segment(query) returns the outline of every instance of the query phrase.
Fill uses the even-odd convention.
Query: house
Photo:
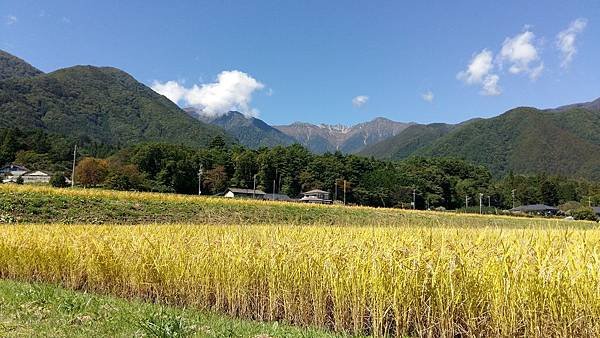
[[[14,164],[10,164],[4,166],[0,168],[0,176],[6,176],[4,177],[13,176],[19,176],[29,171],[30,170],[22,166]]]
[[[32,171],[26,173],[20,176],[23,178],[23,183],[49,183],[49,182],[51,178],[51,174],[43,171]]]
[[[288,195],[282,194],[278,194],[266,193],[263,197],[263,199],[267,200],[282,201],[292,201],[292,200]]]
[[[600,207],[593,207],[592,209],[595,214],[599,216],[600,216]]]
[[[48,184],[51,178],[51,174],[43,171],[29,171],[23,172],[19,171],[15,171],[14,174],[10,174],[9,176],[5,176],[3,180],[4,183],[16,183],[19,177],[23,179],[23,183],[26,184],[44,183]]]
[[[262,199],[267,194],[261,190],[250,189],[238,188],[229,188],[225,191],[224,196],[230,198],[255,198]]]
[[[331,201],[329,192],[317,189],[302,193],[303,197],[299,200],[300,202],[311,203],[330,204],[333,202]]]
[[[545,215],[554,215],[558,213],[559,209],[555,207],[542,204],[534,204],[532,205],[526,205],[513,208],[508,211],[513,212],[517,212],[530,214]]]

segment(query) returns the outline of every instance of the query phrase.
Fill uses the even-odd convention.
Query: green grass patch
[[[452,227],[553,227],[557,226],[578,227],[588,227],[595,226],[593,222],[567,222],[557,219],[498,216],[484,216],[469,214],[448,212],[416,211],[395,209],[332,205],[314,205],[295,203],[260,201],[171,194],[124,192],[95,189],[60,189],[48,187],[6,184],[0,184],[0,223],[42,223],[91,224],[158,224],[171,223],[239,225],[252,224],[321,225],[350,226],[424,226],[435,227],[439,226]]]
[[[168,307],[134,300],[130,301],[108,296],[102,296],[69,290],[46,284],[34,284],[3,280],[0,280],[0,337],[262,337],[340,337],[342,336],[308,328],[298,328],[274,322],[270,323],[243,321],[196,310]]]

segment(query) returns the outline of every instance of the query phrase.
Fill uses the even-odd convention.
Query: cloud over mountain
[[[352,99],[352,105],[355,107],[360,107],[367,103],[367,102],[369,99],[369,97],[364,95],[360,95],[355,97]]]
[[[427,102],[433,102],[434,98],[434,95],[432,91],[430,90],[429,90],[421,95],[423,100]]]
[[[254,92],[264,88],[264,84],[258,81],[248,74],[237,70],[224,71],[219,74],[215,82],[197,85],[187,88],[181,83],[177,81],[168,81],[163,83],[155,80],[150,88],[165,96],[175,103],[182,103],[187,106],[191,106],[195,108],[204,115],[211,116],[218,116],[223,115],[230,111],[238,111],[248,116],[258,116],[259,112],[257,109],[251,107],[252,96]]]
[[[481,94],[491,96],[499,95],[501,91],[500,87],[498,86],[499,76],[492,73],[494,67],[493,62],[493,53],[485,48],[484,50],[473,56],[466,70],[462,71],[457,74],[457,79],[458,79],[470,85],[481,85],[482,87]]]
[[[544,65],[539,56],[538,49],[534,43],[535,39],[535,34],[528,30],[527,30],[511,38],[506,38],[503,43],[499,56],[500,62],[509,64],[509,72],[512,74],[517,74],[524,73],[529,75],[530,79],[535,80],[541,73],[544,67]],[[539,61],[537,65],[533,64]]]
[[[577,36],[584,30],[587,25],[587,19],[579,18],[570,23],[568,28],[558,33],[556,39],[556,45],[561,53],[561,67],[567,67],[571,62],[573,58],[577,51],[576,45],[575,44]]]

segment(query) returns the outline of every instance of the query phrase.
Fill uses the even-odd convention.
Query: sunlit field
[[[238,317],[264,321],[278,320],[302,326],[314,326],[342,332],[392,336],[415,335],[451,336],[461,334],[480,336],[599,336],[600,330],[600,231],[596,229],[544,228],[464,228],[411,226],[408,222],[404,227],[290,226],[283,224],[240,226],[194,225],[186,224],[124,226],[120,225],[7,225],[0,227],[0,273],[2,278],[57,283],[67,287],[168,304],[217,311]]]
[[[589,228],[594,223],[586,222],[569,222],[558,219],[550,219],[503,216],[492,217],[452,212],[430,212],[370,207],[309,204],[221,198],[212,197],[153,193],[126,192],[94,189],[61,189],[39,186],[7,184],[0,184],[0,222],[7,223],[133,224],[182,223],[228,225],[252,225],[263,224],[308,225],[390,227],[416,226],[433,227],[490,227],[513,228],[546,227],[568,227]]]

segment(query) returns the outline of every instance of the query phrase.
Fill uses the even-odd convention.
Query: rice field
[[[401,226],[349,226],[268,224],[244,225],[185,224],[141,225],[103,225],[23,224],[0,226],[0,278],[55,283],[69,288],[219,312],[236,317],[261,321],[280,321],[301,326],[315,326],[338,332],[381,336],[600,336],[600,230],[588,223],[578,227],[558,226],[551,220],[544,225],[535,224],[527,227],[477,227],[467,223],[486,222],[462,217],[463,227],[412,225],[410,221]]]

